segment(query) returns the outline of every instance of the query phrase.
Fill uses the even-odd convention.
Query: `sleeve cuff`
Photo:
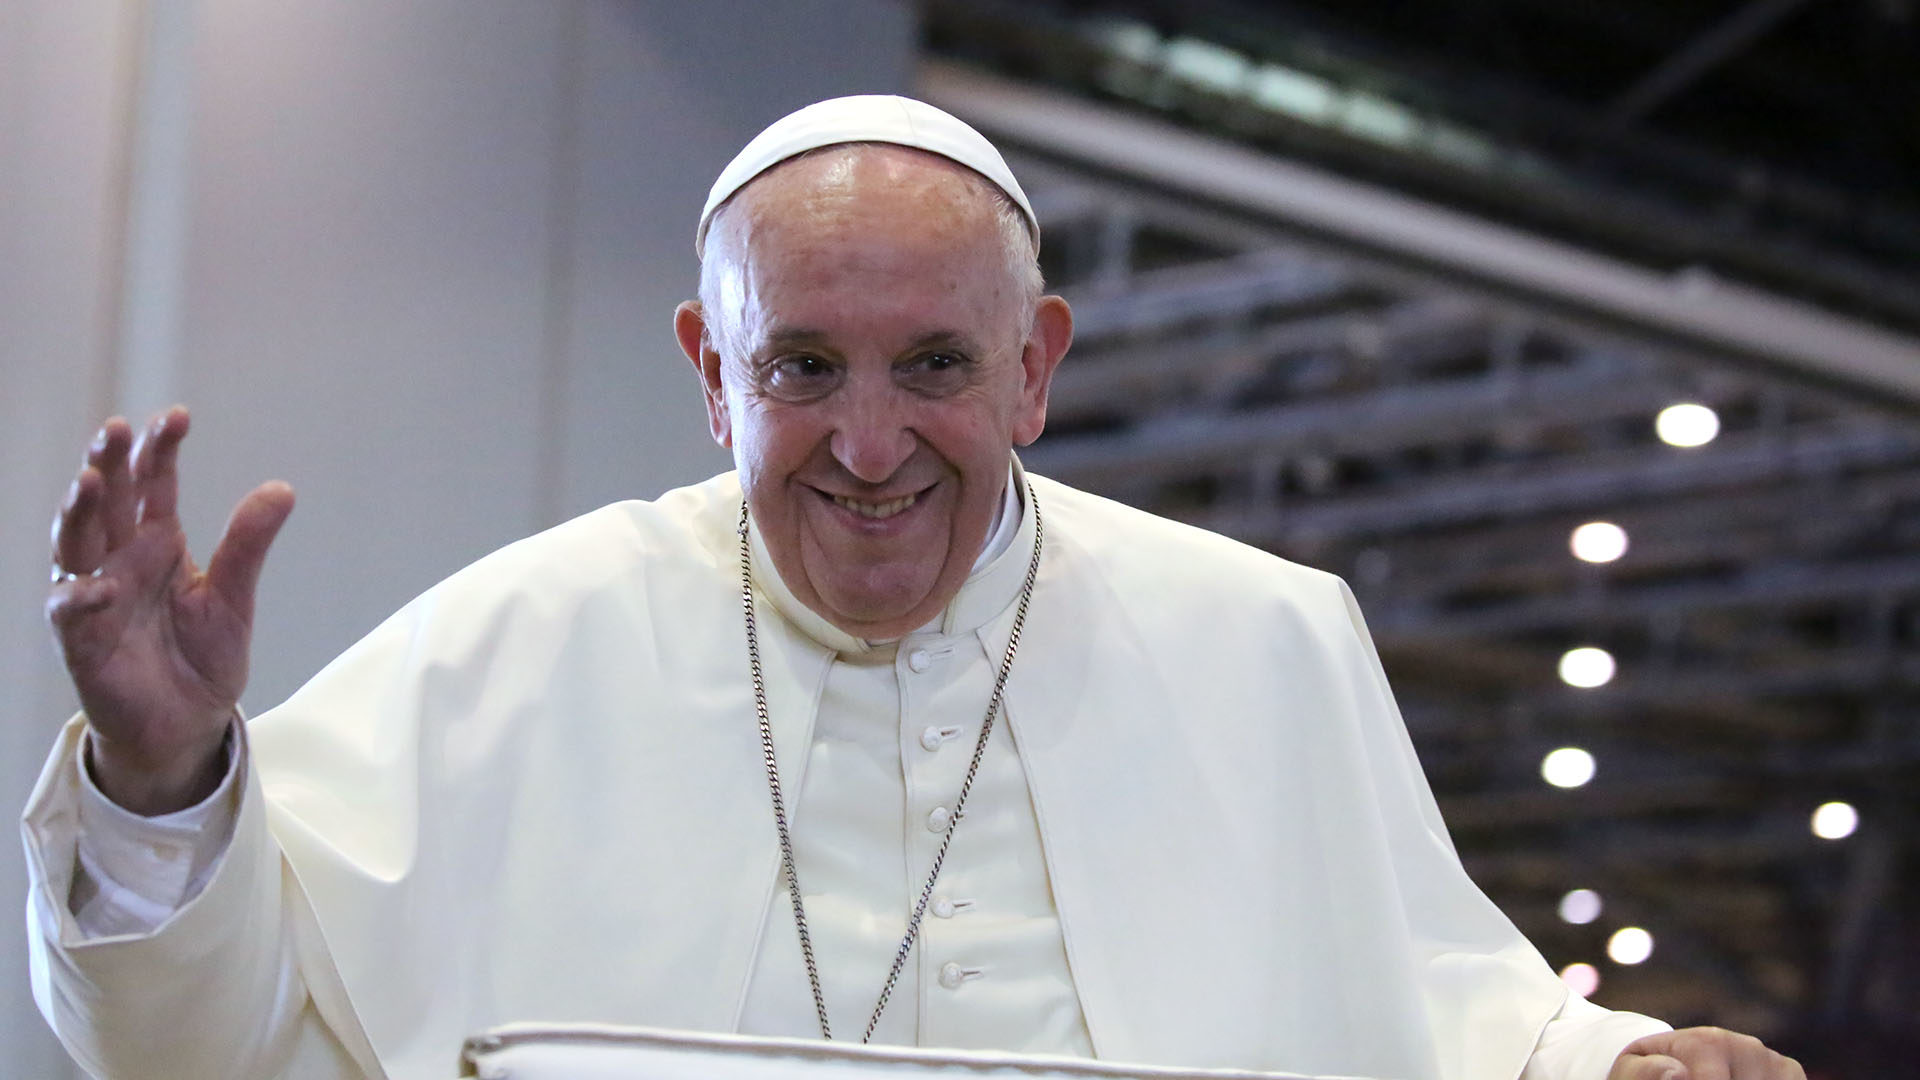
[[[87,745],[74,755],[79,828],[76,840],[74,881],[67,903],[81,929],[90,937],[150,932],[195,896],[210,877],[231,839],[247,757],[243,725],[236,716],[227,738],[227,770],[219,786],[202,803],[168,814],[148,818],[120,807],[98,789],[86,765]]]

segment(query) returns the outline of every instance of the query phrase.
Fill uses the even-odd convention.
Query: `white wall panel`
[[[386,612],[463,563],[534,528],[549,233],[556,163],[552,153],[566,5],[420,0],[406,4],[269,4],[227,0],[203,5],[194,160],[196,175],[179,396],[196,408],[185,502],[198,536],[214,536],[235,497],[276,475],[294,484],[300,502],[270,560],[260,603],[258,658],[247,702],[255,711],[278,700]]]
[[[71,698],[41,624],[48,520],[94,425],[111,408],[144,413],[176,397],[194,406],[195,429],[185,449],[183,515],[203,556],[236,497],[269,476],[291,480],[301,497],[263,581],[250,708],[263,709],[418,590],[494,546],[614,498],[645,497],[727,466],[706,438],[695,385],[670,336],[670,308],[695,288],[691,230],[711,176],[756,129],[791,108],[834,93],[904,88],[914,46],[910,9],[891,0],[675,3],[664,0],[412,0],[404,4],[261,4],[238,0],[128,0],[124,3],[0,2],[0,388],[0,750],[0,801],[17,807]],[[19,930],[0,932],[0,1071],[58,1078],[66,1066],[28,1001]],[[0,846],[0,904],[18,913],[23,875],[16,847]]]
[[[55,729],[71,709],[71,692],[59,668],[40,614],[48,570],[48,524],[107,397],[119,251],[124,106],[135,22],[121,5],[46,2],[0,5],[0,381],[0,581],[0,799],[10,812],[23,802]],[[28,992],[21,914],[26,885],[19,845],[10,838],[0,846],[0,1043],[0,1073],[55,1080],[74,1073],[36,1014]]]
[[[790,0],[776,5],[747,0],[710,0],[693,20],[672,5],[595,0],[584,7],[580,135],[567,361],[559,507],[569,515],[621,498],[644,497],[730,466],[727,458],[709,439],[693,373],[671,337],[671,310],[698,287],[693,231],[713,178],[755,131],[802,104],[837,94],[904,91],[909,81],[914,28],[907,7],[884,0]]]

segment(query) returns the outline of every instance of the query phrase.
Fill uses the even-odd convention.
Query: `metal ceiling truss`
[[[1647,281],[1634,270],[1314,175],[1315,193],[1273,200],[1221,176],[1174,177],[1163,165],[1202,175],[1215,160],[1124,117],[1102,136],[1095,106],[1051,101],[1035,116],[1033,93],[936,68],[922,90],[1004,141],[1043,221],[1046,270],[1077,312],[1077,341],[1051,392],[1049,433],[1022,456],[1033,470],[1342,574],[1357,592],[1467,865],[1557,965],[1585,959],[1608,973],[1601,1000],[1787,1039],[1876,1008],[1890,1025],[1920,1026],[1920,973],[1897,957],[1920,934],[1914,845],[1920,834],[1920,342],[1769,296]],[[1680,450],[1654,438],[1654,414],[1680,399],[1713,405],[1725,427],[1710,445]],[[1657,933],[1657,962],[1633,969],[1604,965],[1602,929],[1630,916]],[[1618,678],[1597,690],[1570,689],[1554,673],[1562,650],[1602,644],[1620,661]],[[1601,773],[1587,788],[1561,792],[1538,778],[1541,755],[1564,742],[1592,749]],[[1620,562],[1595,567],[1569,554],[1570,529],[1597,518],[1622,524],[1632,544]],[[1806,815],[1830,797],[1855,801],[1867,823],[1856,839],[1835,845],[1810,835]],[[1563,924],[1552,906],[1574,887],[1600,889],[1611,907],[1595,927]]]

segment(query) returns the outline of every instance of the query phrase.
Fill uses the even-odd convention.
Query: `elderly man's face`
[[[852,147],[790,161],[756,180],[717,218],[707,243],[710,311],[684,304],[675,319],[680,342],[702,375],[714,438],[734,451],[747,499],[777,569],[800,600],[851,634],[871,639],[898,638],[938,615],[963,583],[984,542],[1005,488],[1011,447],[1029,443],[1042,432],[1049,379],[1070,338],[1071,317],[1058,297],[1027,311],[985,184],[946,159],[897,147]]]

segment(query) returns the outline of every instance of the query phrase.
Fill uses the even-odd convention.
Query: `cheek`
[[[755,486],[780,483],[804,463],[807,437],[801,417],[792,416],[792,411],[741,396],[734,398],[731,409],[733,449],[736,466],[740,471],[744,482]]]

